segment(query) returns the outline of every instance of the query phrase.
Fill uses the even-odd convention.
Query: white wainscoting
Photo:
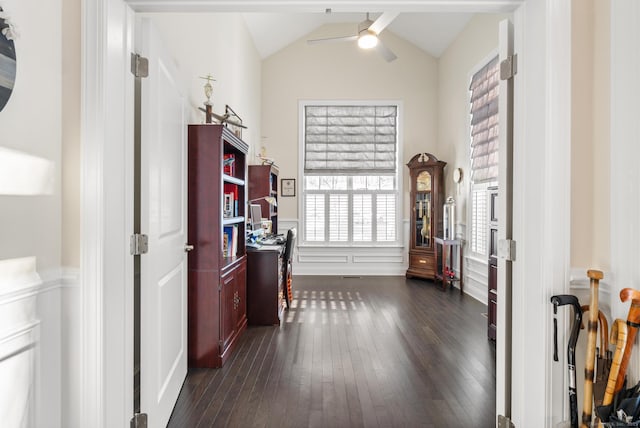
[[[287,230],[294,227],[298,228],[298,239],[294,252],[293,275],[325,275],[362,276],[366,275],[373,276],[404,276],[408,266],[408,252],[406,244],[390,247],[317,247],[300,245],[300,238],[302,234],[297,219],[279,219],[279,232],[285,234]],[[403,242],[408,242],[408,221],[404,220],[403,225]]]
[[[68,395],[68,390],[62,390],[62,381],[66,374],[62,365],[61,351],[63,344],[61,292],[63,281],[60,269],[53,269],[39,274],[36,270],[36,258],[27,257],[0,261],[0,380],[0,425],[14,427],[53,427],[70,426],[62,422],[62,396]],[[78,324],[77,318],[72,322]]]
[[[488,297],[488,260],[483,260],[473,257],[465,256],[464,261],[464,292],[486,305]]]

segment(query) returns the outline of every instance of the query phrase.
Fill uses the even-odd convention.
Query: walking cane
[[[598,320],[598,294],[599,280],[603,278],[603,272],[595,270],[588,270],[587,275],[590,279],[590,297],[589,314],[587,327],[588,331],[586,352],[587,354],[585,366],[584,397],[583,401],[582,428],[589,428],[591,425],[593,401],[593,384],[595,356],[596,340]]]
[[[616,319],[612,327],[611,336],[611,341],[616,343],[616,349],[613,357],[608,380],[602,405],[604,406],[610,405],[613,401],[617,379],[620,371],[625,347],[628,342],[628,331],[626,323],[620,319]]]
[[[608,381],[612,356],[609,350],[609,331],[607,319],[600,309],[598,312],[599,345],[596,349],[595,379],[593,385],[594,406],[596,407],[603,405],[603,399]],[[589,311],[589,305],[581,305],[582,315],[585,318],[585,313]],[[584,329],[584,325],[581,325],[581,329]]]
[[[555,317],[557,311],[557,307],[569,304],[573,306],[574,312],[574,320],[567,348],[568,354],[567,359],[568,363],[569,383],[569,394],[570,410],[571,428],[578,428],[578,410],[576,390],[575,350],[582,320],[582,311],[577,297],[570,295],[559,295],[551,297],[551,302],[554,306],[554,360],[558,362],[557,353],[557,325]]]
[[[604,395],[601,405],[596,407],[596,412],[599,419],[597,427],[602,428],[603,422],[608,422],[613,410],[612,405],[615,395],[615,387],[628,337],[628,330],[625,321],[617,318],[612,325],[611,334],[611,342],[616,342],[616,349],[614,354]]]
[[[620,291],[620,298],[623,303],[631,299],[631,304],[626,323],[628,328],[627,335],[627,339],[623,356],[620,365],[620,369],[617,378],[615,389],[615,394],[623,388],[626,371],[637,332],[638,328],[640,325],[640,291],[629,288],[626,288]]]

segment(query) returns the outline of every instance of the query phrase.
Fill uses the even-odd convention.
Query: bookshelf
[[[188,229],[189,243],[195,245],[188,257],[188,277],[189,285],[188,308],[188,358],[190,367],[221,367],[231,354],[247,324],[246,311],[246,262],[245,235],[247,167],[246,160],[248,145],[223,125],[189,125],[188,132],[189,143],[188,154]]]
[[[267,196],[273,197],[277,202],[278,196],[278,181],[279,169],[274,165],[249,165],[249,187],[248,185],[249,193],[248,199],[251,200],[261,198]],[[262,216],[272,221],[272,233],[278,233],[278,218],[277,205],[270,204],[265,200],[260,200],[252,203],[261,204]]]

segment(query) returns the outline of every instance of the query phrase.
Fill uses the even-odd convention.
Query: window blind
[[[474,183],[498,179],[498,152],[499,148],[498,129],[499,62],[497,56],[472,76],[470,87],[471,95],[471,179]]]
[[[329,106],[305,105],[304,170],[305,174],[333,174],[368,175],[395,174],[396,170],[397,118],[397,106]]]
[[[487,238],[488,230],[487,207],[487,194],[486,187],[481,186],[472,188],[471,199],[472,212],[471,229],[470,250],[475,253],[485,255],[487,251]]]

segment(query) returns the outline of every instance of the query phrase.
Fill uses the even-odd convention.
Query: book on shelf
[[[228,257],[229,247],[230,249],[231,235],[231,231],[227,229],[229,227],[225,226],[223,230],[223,235],[222,256],[224,257]]]
[[[235,155],[233,154],[224,154],[223,167],[223,173],[229,176],[235,176]]]
[[[231,256],[236,256],[238,251],[238,227],[237,225],[233,225],[232,230],[231,251]]]
[[[238,250],[238,225],[230,225],[224,226],[223,233],[223,248],[222,252],[224,257],[236,257]]]
[[[231,195],[230,200],[229,198],[230,204],[229,209],[230,215],[226,216],[226,205],[222,207],[225,214],[225,217],[237,217],[239,214],[239,201],[238,203],[239,195],[239,190],[237,185],[229,183],[224,183],[224,195]],[[224,202],[226,203],[226,197]]]

